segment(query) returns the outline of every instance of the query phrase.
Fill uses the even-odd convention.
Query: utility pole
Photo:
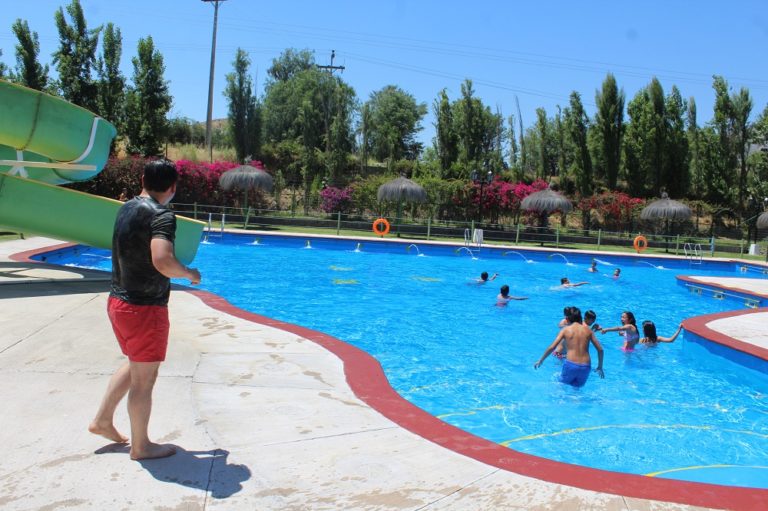
[[[219,4],[226,0],[201,0],[204,2],[214,4],[214,11],[213,30],[211,56],[210,66],[208,99],[206,124],[205,141],[206,146],[209,156],[209,160],[213,162],[212,153],[212,118],[213,96],[214,73],[215,65],[215,58],[218,12]]]
[[[329,65],[316,65],[317,68],[322,69],[328,70],[332,75],[335,70],[341,70],[342,72],[345,70],[345,66],[334,66],[333,63],[335,56],[335,50],[332,50],[331,57],[331,64]]]

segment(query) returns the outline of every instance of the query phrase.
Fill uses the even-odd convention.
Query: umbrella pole
[[[245,214],[243,228],[246,229],[247,227],[247,222],[248,202],[248,197],[249,191],[246,189],[244,193],[244,206]]]
[[[397,229],[396,231],[397,237],[400,237],[400,229],[402,205],[402,201],[400,199],[398,202],[397,214],[396,219],[397,225]]]

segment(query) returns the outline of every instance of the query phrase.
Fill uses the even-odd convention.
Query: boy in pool
[[[613,279],[616,280],[620,277],[621,270],[620,268],[616,268],[613,273]]]
[[[594,273],[598,272],[596,259],[593,258],[591,262],[591,266],[590,267],[587,271]]]
[[[571,283],[568,277],[564,277],[562,278],[561,279],[561,287],[568,288],[575,287],[577,287],[588,284],[590,283],[586,281],[581,282]]]
[[[562,329],[553,342],[545,351],[539,360],[534,364],[534,368],[538,369],[546,358],[556,349],[560,342],[564,340],[567,350],[566,359],[563,364],[560,378],[560,382],[577,387],[582,387],[587,381],[591,368],[591,361],[589,353],[589,342],[593,344],[598,354],[598,365],[595,370],[601,378],[604,378],[603,363],[603,348],[590,328],[582,323],[581,311],[573,306],[568,312],[569,325]]]
[[[500,292],[497,296],[497,301],[496,306],[506,306],[509,301],[514,300],[526,300],[528,297],[518,297],[509,295],[509,285],[504,285],[500,287]]]
[[[483,271],[485,272],[482,272],[479,278],[475,279],[476,283],[479,284],[484,284],[497,278],[499,274],[498,273],[494,273],[490,278],[488,272]]]

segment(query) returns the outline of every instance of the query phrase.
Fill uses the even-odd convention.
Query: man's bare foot
[[[102,436],[116,443],[127,443],[129,439],[117,431],[113,424],[100,424],[96,422],[92,422],[88,428],[89,432]]]
[[[162,458],[174,455],[176,451],[174,446],[166,444],[158,444],[150,442],[146,446],[139,448],[135,445],[131,447],[130,457],[133,460]]]

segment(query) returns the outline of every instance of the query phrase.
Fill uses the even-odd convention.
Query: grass
[[[523,242],[517,244],[506,242],[486,240],[485,245],[498,245],[522,247],[542,247],[550,249],[581,250],[596,252],[610,252],[636,254],[631,242],[627,242],[626,246],[620,245],[603,245],[598,248],[596,244],[584,243],[562,243],[557,246],[553,243],[541,243]],[[337,235],[336,228],[288,226],[271,225],[267,227],[260,225],[249,225],[246,230],[265,230],[278,232],[333,236]],[[765,262],[765,256],[761,255],[754,256],[715,250],[714,257],[733,259],[737,258],[759,262]],[[380,238],[371,231],[364,231],[341,228],[338,232],[338,236],[348,236],[378,239]],[[407,234],[402,234],[399,238],[391,231],[384,239],[399,239],[417,242],[426,240],[426,237]],[[673,243],[668,253],[664,248],[651,247],[642,253],[645,255],[675,255]],[[430,241],[442,241],[460,244],[464,244],[464,239],[460,237],[436,237],[432,236]],[[243,223],[226,223],[224,228],[243,230]],[[707,246],[703,252],[704,259],[711,258],[708,248]],[[677,255],[682,257],[684,253],[682,243]],[[729,243],[729,245],[739,247],[739,242]]]

